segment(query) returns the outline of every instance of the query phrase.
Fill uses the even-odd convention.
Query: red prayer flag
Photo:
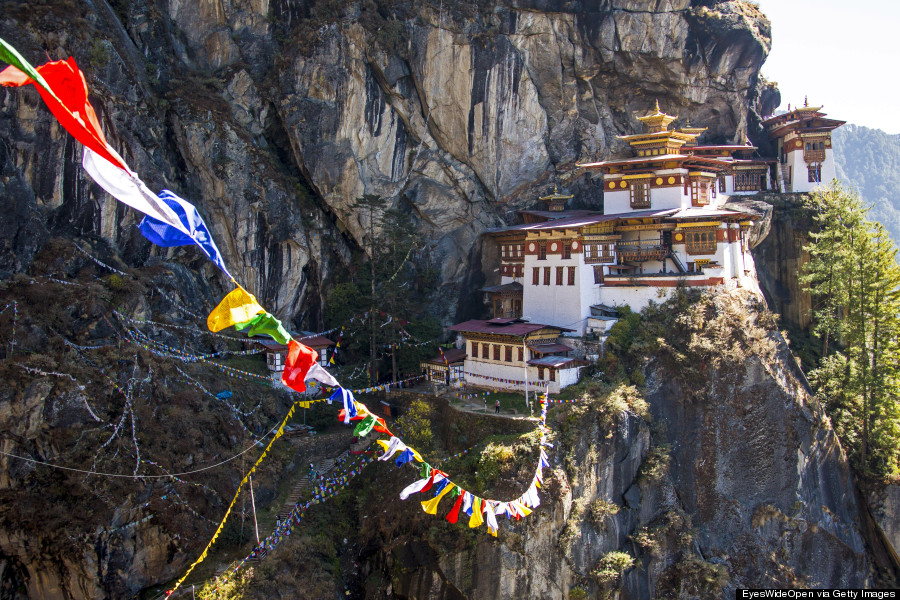
[[[451,523],[457,523],[460,509],[462,505],[465,494],[465,492],[461,492],[458,497],[450,512],[445,519]]]
[[[299,392],[305,392],[306,388],[305,383],[305,378],[309,370],[318,357],[318,353],[314,350],[291,339],[288,345],[288,353],[284,371],[282,377],[282,383]]]
[[[126,166],[120,156],[108,145],[93,108],[88,99],[88,88],[83,74],[76,65],[74,58],[70,57],[67,61],[54,61],[35,68],[53,92],[51,93],[39,84],[35,86],[50,110],[66,130],[81,143],[112,163],[125,169]],[[0,86],[17,87],[35,83],[31,78],[15,66],[10,65],[0,73]]]

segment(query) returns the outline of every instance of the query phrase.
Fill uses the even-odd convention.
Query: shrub
[[[667,444],[661,444],[650,448],[638,471],[638,480],[647,483],[658,481],[661,477],[667,473],[670,461],[670,454],[671,446]]]
[[[635,559],[625,552],[615,551],[605,553],[591,573],[591,574],[600,584],[611,584],[617,581],[624,571],[632,567]]]
[[[426,453],[432,451],[434,444],[434,434],[432,430],[431,417],[433,413],[433,408],[425,402],[420,400],[414,400],[405,414],[397,420],[398,428],[404,432],[404,436],[407,443],[421,453]]]
[[[606,517],[618,514],[620,507],[614,503],[599,498],[590,504],[590,512],[592,520],[598,526],[602,525]]]

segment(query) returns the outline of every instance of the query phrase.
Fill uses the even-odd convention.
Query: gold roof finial
[[[655,104],[655,111],[657,114],[661,113],[658,99],[656,99]]]

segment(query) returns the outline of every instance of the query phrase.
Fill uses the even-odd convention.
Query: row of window
[[[502,244],[501,247],[501,256],[504,258],[519,258],[524,256],[524,244]]]
[[[555,276],[556,285],[562,286],[564,277],[564,269],[567,269],[567,281],[566,285],[575,286],[575,277],[576,267],[556,267],[555,272]],[[541,271],[543,271],[543,285],[547,286],[551,285],[551,267],[533,267],[533,272],[532,285],[540,285],[541,277]]]
[[[598,262],[603,263],[612,263],[615,261],[614,252],[614,243],[607,243],[603,244],[586,244],[584,249],[585,253],[585,263],[594,263]]]
[[[766,175],[764,171],[747,171],[745,172],[738,172],[734,174],[734,187],[735,191],[757,191],[766,189]]]
[[[471,341],[469,355],[474,358],[491,359],[498,361],[512,362],[514,349],[516,352],[518,362],[523,362],[524,351],[522,347],[514,347],[509,345],[482,343]]]

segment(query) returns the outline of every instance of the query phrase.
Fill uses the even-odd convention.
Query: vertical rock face
[[[619,1],[588,5],[577,2],[513,2],[474,6],[386,1],[353,5],[289,0],[207,0],[160,5],[142,0],[93,0],[71,6],[11,7],[0,19],[0,33],[38,64],[46,51],[53,57],[75,56],[85,71],[108,137],[152,188],[169,188],[199,205],[236,275],[282,317],[313,328],[319,318],[323,284],[335,270],[351,268],[350,254],[366,237],[351,204],[363,194],[380,194],[411,215],[429,246],[421,250],[444,267],[432,311],[446,320],[452,319],[477,256],[471,249],[480,232],[510,220],[515,209],[532,206],[545,185],[561,181],[587,206],[600,207],[602,192],[573,167],[575,162],[626,151],[616,135],[634,132],[640,126],[634,118],[659,100],[666,110],[710,127],[709,139],[737,142],[758,135],[758,115],[771,109],[771,94],[757,76],[770,45],[768,20],[749,2]],[[39,220],[50,221],[53,233],[100,235],[138,262],[156,251],[128,232],[138,217],[115,203],[86,179],[78,166],[80,147],[59,130],[32,90],[0,90],[0,127],[9,143],[6,169],[33,191]],[[29,252],[9,247],[4,263],[27,269]],[[190,261],[191,253],[179,251],[167,257]]]

